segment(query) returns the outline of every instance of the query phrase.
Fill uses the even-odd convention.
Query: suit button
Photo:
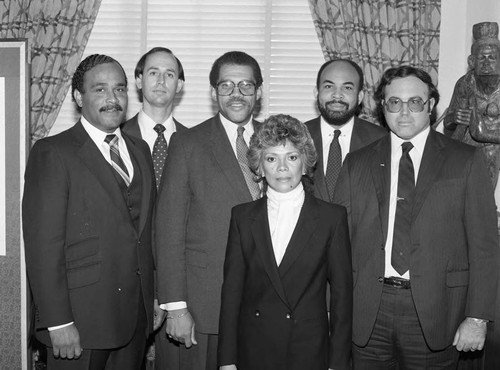
[[[260,311],[256,310],[255,312],[255,316],[258,317],[260,316]]]
[[[385,245],[383,244],[381,244],[381,250],[384,250],[385,249]]]
[[[383,277],[379,277],[378,280],[378,282],[383,283],[384,282],[384,278]]]
[[[141,275],[142,274],[139,268],[138,270],[137,268],[136,273],[137,275]]]
[[[289,313],[286,314],[286,319],[291,319],[292,315]]]

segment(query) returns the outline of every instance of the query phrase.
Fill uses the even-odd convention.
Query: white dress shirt
[[[322,142],[323,166],[323,171],[326,176],[326,173],[330,145],[334,137],[334,131],[338,130],[342,131],[339,137],[339,143],[341,148],[342,160],[342,164],[345,159],[346,155],[349,153],[352,134],[354,123],[354,116],[345,124],[339,128],[334,127],[329,124],[321,117],[320,121],[321,121],[320,127],[321,131]]]
[[[395,216],[396,212],[399,164],[402,153],[402,148],[401,146],[403,142],[409,141],[413,144],[413,148],[410,150],[409,154],[413,164],[414,172],[415,184],[417,183],[418,175],[424,149],[430,129],[429,127],[410,140],[403,140],[391,132],[391,170],[390,189],[389,208],[388,223],[387,238],[385,246],[385,277],[401,277],[406,279],[410,279],[410,271],[408,271],[401,276],[394,268],[391,263],[391,258],[393,239]]]
[[[153,150],[154,144],[159,134],[153,128],[158,124],[141,109],[138,115],[138,122],[142,138],[149,145],[151,153]],[[176,127],[173,118],[172,114],[161,124],[165,127],[164,136],[167,142],[167,146],[170,142],[171,137],[176,131]]]
[[[267,200],[268,220],[271,234],[272,246],[278,267],[282,260],[296,225],[305,199],[305,195],[302,183],[299,183],[297,187],[290,191],[285,193],[278,192],[269,187],[267,191]]]

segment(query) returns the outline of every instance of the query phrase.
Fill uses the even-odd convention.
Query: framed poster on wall
[[[29,369],[28,332],[27,291],[21,221],[21,204],[24,172],[28,149],[29,129],[29,72],[28,41],[24,39],[0,39],[0,319],[0,332],[2,336],[0,343],[0,369]]]

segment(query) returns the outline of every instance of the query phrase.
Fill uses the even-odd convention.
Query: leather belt
[[[384,280],[384,284],[389,285],[395,288],[402,289],[410,289],[411,287],[410,280],[405,279],[397,277],[385,277]]]

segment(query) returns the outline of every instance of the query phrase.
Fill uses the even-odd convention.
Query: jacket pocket
[[[464,271],[459,271],[447,272],[446,277],[446,284],[448,287],[452,287],[467,286],[469,282],[469,271],[467,270],[462,270]]]
[[[96,236],[92,236],[70,244],[66,248],[66,270],[67,274],[68,288],[71,289],[87,286],[95,283],[99,280],[100,276],[101,260],[99,250],[99,238]]]

